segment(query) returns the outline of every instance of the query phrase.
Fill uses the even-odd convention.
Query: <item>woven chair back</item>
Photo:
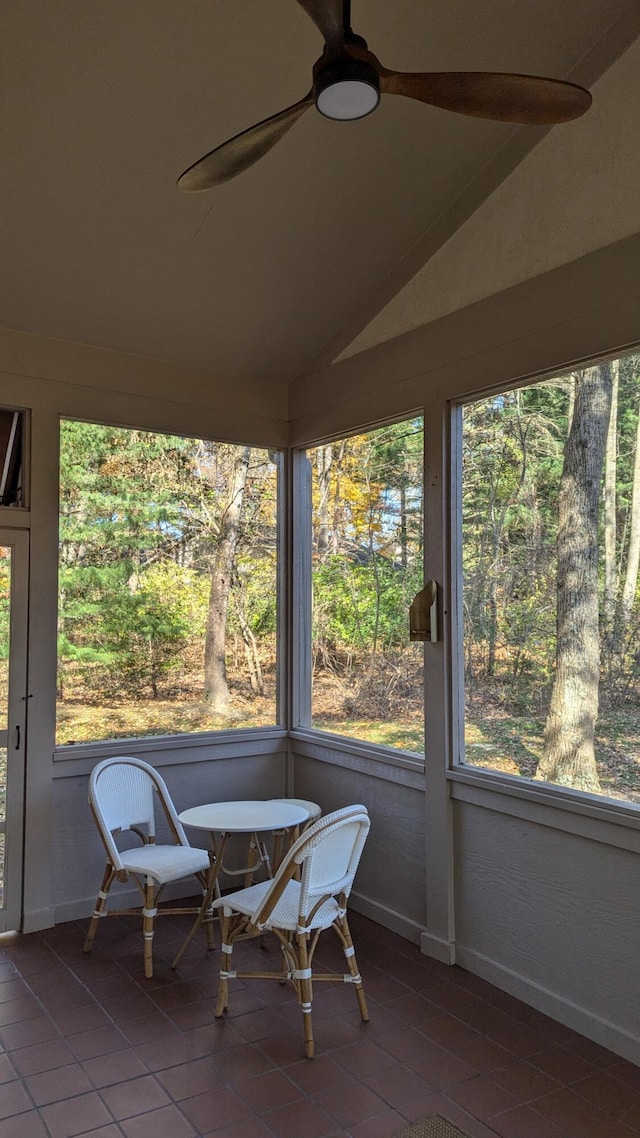
[[[301,862],[302,869],[300,906],[302,912],[308,913],[320,896],[343,894],[349,896],[370,825],[369,817],[365,812],[341,819],[320,829],[310,840]]]
[[[251,917],[252,923],[261,926],[267,920],[272,909],[281,895],[287,881],[291,879],[297,867],[301,867],[300,914],[308,914],[316,905],[320,898],[342,894],[349,896],[355,875],[371,823],[365,806],[355,804],[324,816],[308,828],[293,845],[284,859],[267,895],[263,897]]]
[[[89,781],[89,802],[102,836],[103,841],[114,864],[119,867],[120,861],[113,835],[136,828],[146,833],[151,840],[155,839],[156,830],[155,807],[158,800],[178,844],[189,845],[164,781],[155,769],[135,757],[118,757],[105,759],[92,769]]]

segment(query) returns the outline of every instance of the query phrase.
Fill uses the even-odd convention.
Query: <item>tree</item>
[[[317,520],[315,531],[316,548],[321,559],[325,558],[329,551],[329,536],[330,532],[329,511],[329,499],[331,484],[331,471],[333,463],[333,445],[330,443],[316,448],[315,457],[316,476],[318,491],[318,498],[316,514]]]
[[[640,562],[640,412],[637,419],[635,445],[634,451],[635,455],[634,462],[629,521],[629,533],[626,569],[621,597],[620,612],[621,623],[624,629],[630,620],[636,595]]]
[[[157,697],[159,678],[169,670],[180,622],[169,616],[167,606],[156,597],[159,606],[155,615],[147,600],[155,592],[148,574],[166,559],[172,560],[179,540],[184,537],[183,513],[175,489],[184,466],[190,440],[64,420],[61,427],[60,562],[59,581],[59,692],[64,693],[64,665],[69,664],[91,689],[122,687],[123,675],[137,687],[148,683]]]
[[[598,714],[600,656],[598,572],[598,511],[603,467],[612,396],[612,374],[610,362],[603,362],[588,368],[576,377],[573,414],[565,448],[558,500],[557,573],[557,634],[555,675],[545,733],[543,755],[535,776],[540,779],[596,793],[600,791],[594,748],[595,726]]]
[[[612,385],[610,417],[606,443],[604,487],[604,560],[605,564],[604,583],[604,608],[605,626],[608,638],[612,635],[616,613],[616,600],[618,579],[617,566],[617,526],[616,503],[618,429],[618,400],[620,361],[616,360],[612,364]]]
[[[205,643],[204,678],[204,697],[215,713],[222,714],[227,713],[230,696],[226,669],[225,650],[227,615],[238,543],[243,502],[251,452],[251,447],[235,448],[228,487],[228,495],[224,503],[220,520],[211,579],[211,587]]]
[[[275,627],[276,521],[276,463],[265,450],[64,420],[61,427],[59,646],[59,696],[80,694],[92,705],[101,703],[106,695],[135,704],[135,693],[163,697],[168,682],[179,680],[183,694],[202,684],[202,657],[208,616],[210,677],[218,667],[226,685],[225,646],[229,629],[239,629],[246,649],[248,685],[253,693],[262,694],[263,676],[259,654],[264,643],[273,643]],[[229,605],[231,590],[237,594],[237,604]],[[237,558],[242,550],[242,572]]]
[[[313,721],[328,726],[332,720],[370,719],[372,726],[345,731],[376,740],[376,723],[400,715],[422,723],[422,648],[408,644],[408,610],[412,597],[423,585],[423,527],[422,522],[424,433],[422,419],[417,417],[322,445],[311,451],[313,520]]]
[[[337,648],[350,665],[357,656],[369,655],[369,666],[386,651],[403,649],[407,641],[407,607],[422,578],[422,534],[423,426],[419,418],[322,445],[313,451],[314,559],[314,652],[329,667]]]
[[[562,467],[562,437],[565,433],[567,394],[565,381],[555,381],[490,397],[465,407],[463,441],[463,552],[465,647],[465,671],[467,680],[494,677],[498,680],[518,677],[535,670],[538,682],[547,682],[547,646],[553,638],[554,597],[551,589],[555,516],[551,506]]]

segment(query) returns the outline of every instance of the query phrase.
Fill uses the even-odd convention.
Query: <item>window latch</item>
[[[410,641],[429,641],[434,642],[438,640],[438,620],[437,613],[438,587],[435,580],[430,580],[421,591],[416,594],[409,610],[409,635]]]

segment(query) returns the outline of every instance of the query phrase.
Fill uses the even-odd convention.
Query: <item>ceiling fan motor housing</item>
[[[378,72],[372,64],[365,60],[344,56],[327,62],[319,61],[314,70],[314,93],[317,109],[325,116],[333,119],[350,120],[364,117],[376,109],[380,100],[380,86]]]

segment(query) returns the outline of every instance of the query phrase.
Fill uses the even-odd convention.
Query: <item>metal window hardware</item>
[[[438,640],[438,616],[437,612],[438,598],[438,587],[435,580],[429,580],[421,591],[416,594],[409,610],[409,635],[410,641],[429,641],[434,642]]]

